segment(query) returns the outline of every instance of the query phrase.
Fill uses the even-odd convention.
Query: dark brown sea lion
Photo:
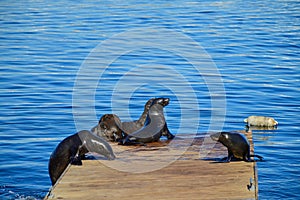
[[[84,130],[68,137],[61,141],[51,155],[49,161],[48,169],[52,185],[54,185],[58,179],[65,170],[69,164],[82,165],[81,159],[86,153],[91,152],[97,153],[102,155],[106,157],[107,159],[112,160],[116,158],[111,147],[104,139],[93,134],[90,131]]]
[[[128,134],[125,139],[121,140],[119,144],[128,145],[142,143],[154,142],[159,140],[162,135],[167,136],[168,140],[174,138],[174,135],[171,134],[167,127],[163,111],[163,108],[169,104],[170,99],[168,98],[157,98],[153,100],[153,101],[148,112],[146,120],[145,125],[144,127],[132,133],[125,133]]]
[[[225,162],[229,162],[233,159],[242,160],[248,162],[255,161],[250,159],[250,157],[256,157],[260,159],[261,160],[264,158],[258,155],[250,155],[250,146],[249,142],[246,137],[242,134],[238,132],[220,132],[218,133],[212,134],[210,137],[214,140],[219,142],[226,146],[228,151],[228,156],[224,158]]]
[[[123,138],[122,131],[119,127],[121,127],[121,121],[119,117],[117,115],[113,114],[104,114],[100,119],[97,125],[91,129],[91,132],[99,136],[108,140],[109,141],[117,141]]]

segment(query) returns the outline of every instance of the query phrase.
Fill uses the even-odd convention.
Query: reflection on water
[[[24,7],[23,2],[1,2],[0,32],[1,50],[0,68],[1,74],[0,89],[0,131],[0,183],[0,199],[43,198],[50,186],[47,168],[48,160],[52,151],[63,138],[76,132],[77,122],[92,128],[102,114],[115,112],[125,121],[138,118],[147,99],[151,97],[165,96],[171,98],[171,102],[166,108],[166,117],[170,131],[179,134],[182,126],[187,131],[206,132],[214,120],[221,120],[220,109],[213,109],[213,98],[219,99],[222,95],[218,91],[212,92],[208,86],[206,77],[216,75],[209,73],[199,74],[185,58],[160,48],[141,48],[127,52],[112,62],[108,70],[101,74],[96,70],[92,72],[95,79],[89,79],[90,75],[82,78],[89,87],[92,81],[101,77],[94,90],[94,98],[87,98],[83,95],[81,105],[85,113],[77,113],[73,100],[73,90],[80,67],[93,49],[116,34],[123,33],[134,28],[168,29],[186,35],[202,46],[212,58],[220,73],[217,77],[222,79],[226,94],[226,111],[224,131],[244,129],[244,117],[257,114],[274,117],[279,123],[278,128],[273,130],[252,129],[256,153],[263,156],[267,162],[258,163],[259,191],[260,199],[299,199],[299,126],[299,82],[300,78],[299,41],[300,32],[299,3],[295,1],[265,1],[253,2],[235,1],[218,2],[214,1],[177,1],[167,2],[119,1],[85,2],[84,3],[60,1],[56,2],[31,1]],[[153,78],[153,84],[143,84],[131,92],[131,96],[125,93],[114,93],[115,85],[128,72],[127,80],[133,78],[130,86],[134,85],[135,73],[144,68],[148,70],[155,69],[157,73]],[[186,80],[181,77],[186,79],[195,93],[190,93],[178,84],[178,80]],[[180,120],[188,110],[192,114],[198,112],[199,116],[184,121]],[[120,40],[113,48],[127,47],[129,40]],[[160,46],[178,45],[162,40]],[[82,121],[74,121],[78,115],[82,115]],[[194,50],[192,45],[184,50],[189,52]],[[162,84],[162,79],[167,81],[169,88]],[[142,46],[140,40],[131,45]],[[197,103],[188,97],[195,95]],[[166,70],[159,74],[161,67]],[[95,107],[94,113],[88,112]],[[125,92],[125,88],[116,88]],[[176,91],[176,87],[184,89]],[[92,113],[94,118],[88,118]],[[206,70],[211,69],[203,65]]]
[[[279,128],[276,126],[271,127],[261,126],[252,126],[248,127],[250,126],[245,126],[245,130],[253,131],[254,130],[276,130]]]

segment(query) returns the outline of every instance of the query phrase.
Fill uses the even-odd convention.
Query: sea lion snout
[[[215,133],[210,135],[211,139],[215,141],[220,142],[226,146],[226,145],[230,144],[231,140],[230,135],[232,133],[226,132],[217,132],[219,133]]]
[[[165,106],[169,104],[170,100],[169,98],[164,98],[163,101],[163,106]]]
[[[117,157],[113,154],[109,154],[107,157],[108,160],[113,160]]]
[[[152,103],[152,105],[157,104],[159,104],[163,106],[163,107],[168,105],[170,101],[170,99],[168,98],[156,98]]]
[[[217,141],[219,140],[220,133],[213,133],[215,134],[211,134],[210,136],[212,140]]]
[[[99,128],[99,130],[97,134],[99,136],[107,139],[110,141],[116,141],[122,138],[122,132],[121,128],[120,130],[121,122],[118,116],[114,114],[105,114],[100,118],[98,126]]]

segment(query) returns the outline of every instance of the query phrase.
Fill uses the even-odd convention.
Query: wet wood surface
[[[121,146],[111,142],[111,144],[117,158],[112,161],[106,160],[102,157],[97,157],[93,160],[84,160],[82,166],[78,166],[70,165],[54,187],[51,188],[45,199],[120,199],[124,200],[147,199],[234,199],[257,199],[257,180],[256,163],[240,161],[225,163],[218,162],[219,159],[227,156],[227,149],[221,144],[211,140],[207,134],[190,135],[186,134],[184,135],[177,135],[175,139],[170,142],[163,141],[149,144],[145,146]],[[251,150],[253,153],[252,133],[243,131],[249,140],[251,145]]]

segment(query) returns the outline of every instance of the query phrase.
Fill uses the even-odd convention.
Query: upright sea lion
[[[214,140],[219,142],[226,146],[228,151],[228,155],[229,156],[225,157],[225,162],[229,162],[234,158],[238,159],[239,160],[243,160],[247,162],[249,162],[254,161],[249,158],[252,157],[257,157],[261,160],[264,158],[258,155],[250,155],[250,145],[246,137],[242,134],[238,132],[219,132],[221,133],[216,133],[211,135],[210,137]]]
[[[117,141],[123,138],[122,131],[119,127],[121,126],[121,121],[119,117],[117,115],[113,114],[104,114],[100,119],[97,125],[91,129],[91,132],[97,135],[110,141]]]
[[[136,131],[127,135],[126,138],[121,141],[120,144],[128,145],[132,144],[141,143],[145,143],[158,141],[162,135],[167,136],[169,140],[175,137],[171,134],[167,127],[166,122],[164,117],[163,108],[169,104],[169,98],[157,98],[153,100],[153,101],[148,112],[145,125],[143,128]]]
[[[154,100],[154,98],[150,98],[146,103],[144,107],[144,110],[142,114],[139,119],[131,122],[122,122],[120,127],[125,135],[132,133],[142,128],[144,125],[146,121],[148,112]]]
[[[278,125],[278,123],[274,118],[262,116],[249,116],[248,118],[244,119],[244,122],[247,123],[247,126],[251,126],[264,127],[273,127]]]
[[[52,185],[54,185],[58,179],[65,170],[69,164],[82,165],[81,159],[86,153],[90,152],[94,152],[105,156],[107,159],[112,160],[116,157],[115,156],[111,147],[104,139],[93,134],[90,131],[84,130],[68,137],[61,141],[51,155],[49,161],[48,169]]]

